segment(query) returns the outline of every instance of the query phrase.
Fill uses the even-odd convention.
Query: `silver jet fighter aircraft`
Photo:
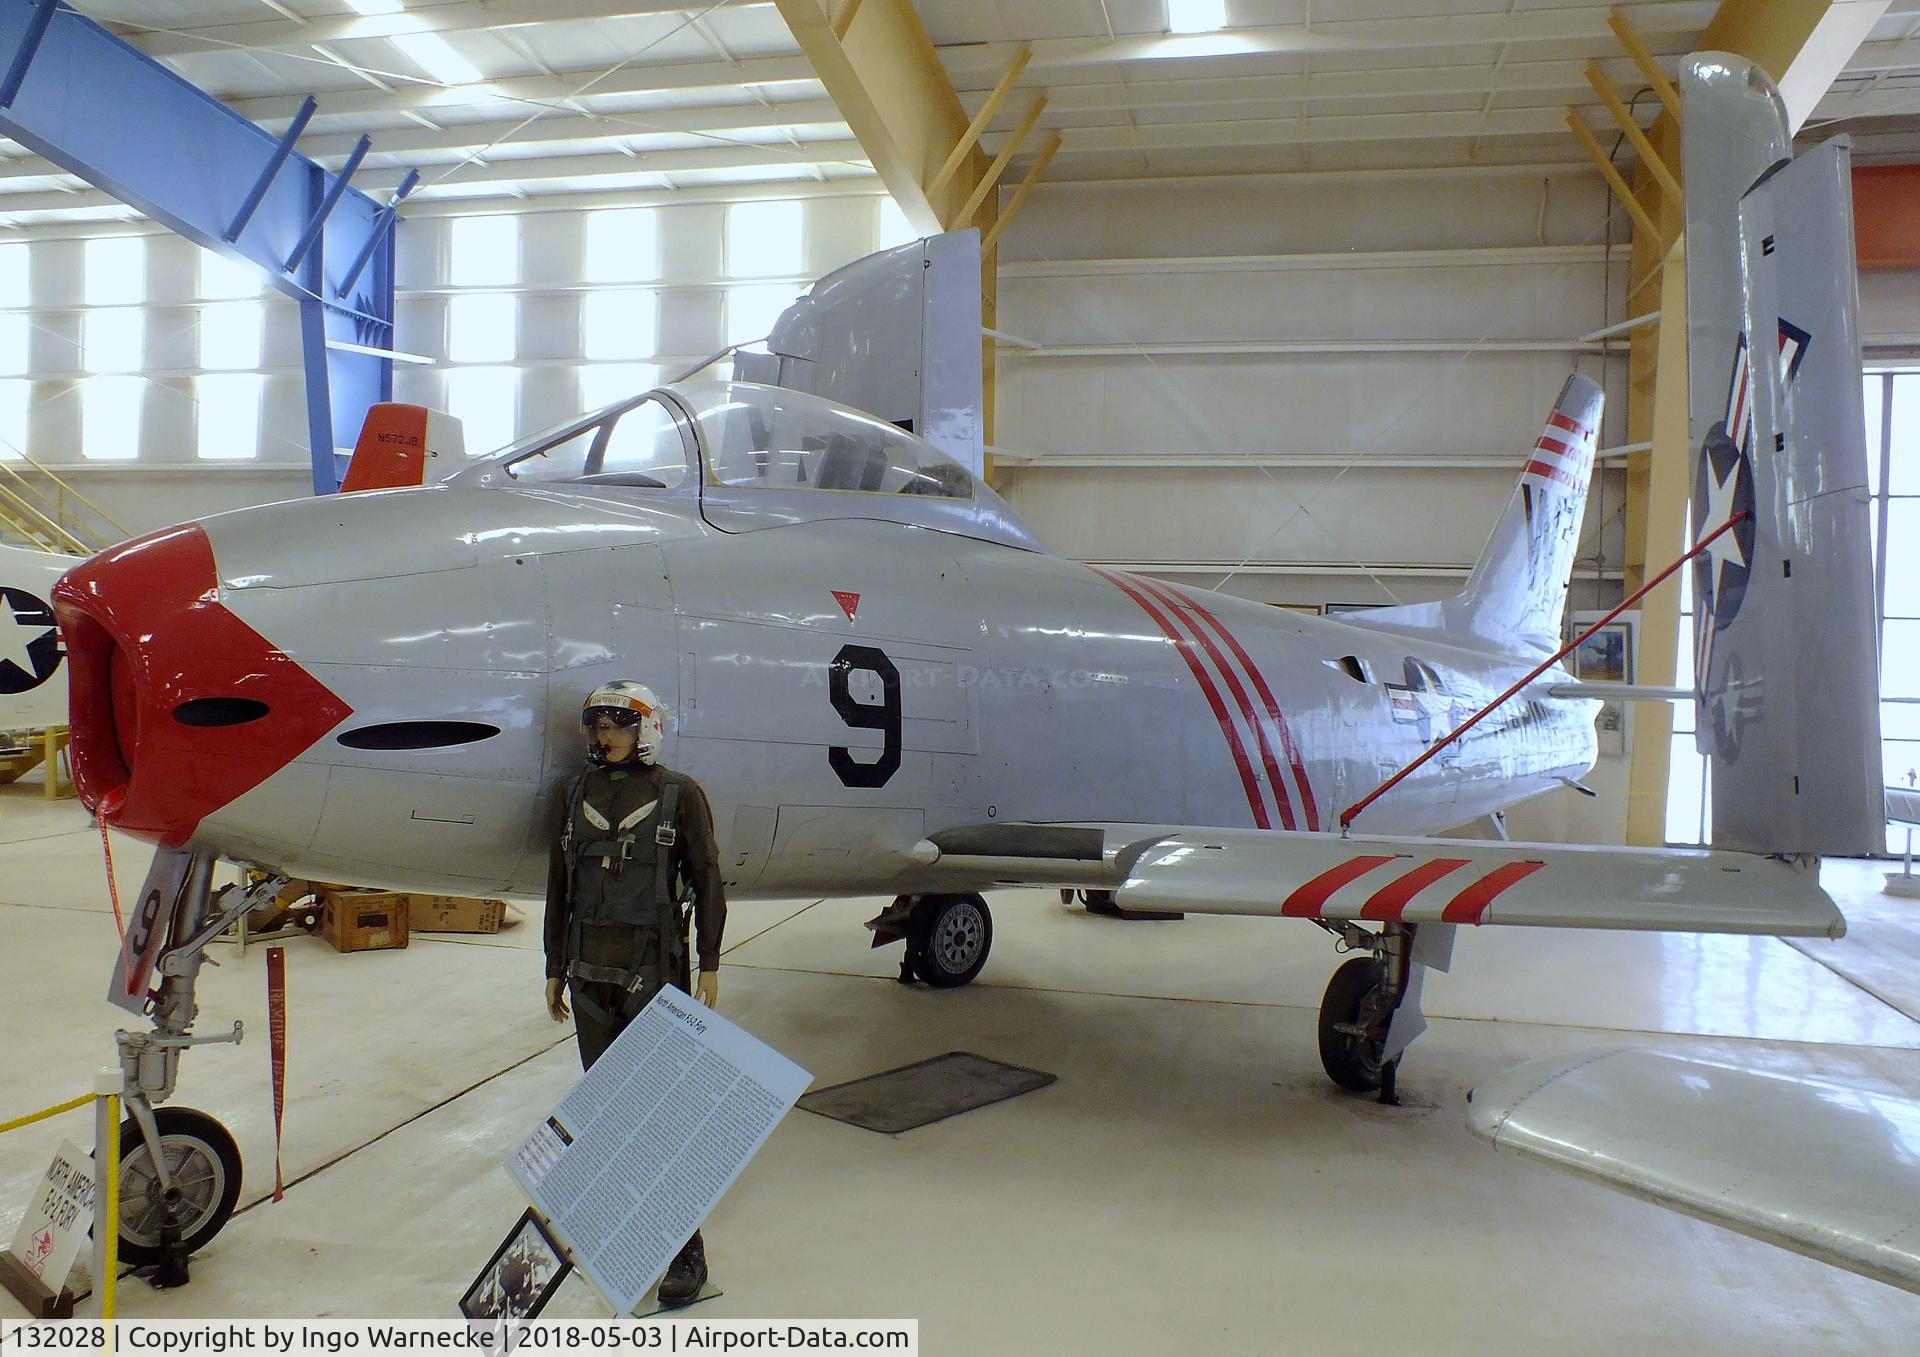
[[[991,928],[981,889],[1039,883],[1118,891],[1124,904],[1313,918],[1366,951],[1330,987],[1322,1041],[1328,1070],[1342,1085],[1374,1089],[1418,1028],[1418,964],[1445,964],[1453,925],[1503,922],[1826,934],[1843,925],[1807,869],[1756,856],[1683,856],[1409,838],[1493,812],[1586,772],[1594,757],[1593,703],[1557,665],[1366,810],[1360,834],[1338,832],[1345,809],[1554,654],[1601,414],[1600,389],[1574,376],[1551,411],[1465,593],[1433,609],[1382,610],[1357,621],[1314,619],[1051,556],[998,496],[931,445],[884,422],[789,389],[725,382],[672,385],[538,434],[429,487],[297,501],[214,516],[135,539],[78,567],[55,590],[70,653],[76,781],[108,824],[173,849],[260,864],[295,876],[471,894],[541,892],[555,792],[578,763],[581,696],[617,675],[642,679],[677,713],[662,759],[696,775],[712,797],[729,889],[739,895],[894,895],[918,972],[935,984],[965,983],[984,963]]]

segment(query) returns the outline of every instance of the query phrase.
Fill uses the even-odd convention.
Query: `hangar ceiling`
[[[79,8],[272,131],[283,129],[307,92],[320,102],[300,149],[336,168],[365,131],[375,148],[354,182],[374,194],[393,188],[410,165],[424,172],[415,200],[645,192],[764,183],[868,180],[873,171],[770,0],[729,0],[692,7],[661,0],[76,0]],[[1390,169],[1480,163],[1578,163],[1561,110],[1580,106],[1595,127],[1608,123],[1584,71],[1595,60],[1624,92],[1644,84],[1606,25],[1611,5],[1552,0],[1225,0],[1225,29],[1170,35],[1167,0],[913,0],[971,114],[1028,42],[1029,59],[982,141],[995,154],[1043,90],[1048,101],[1005,179],[1014,183],[1049,130],[1063,135],[1048,178],[1095,179],[1297,170]],[[1910,158],[1920,152],[1920,0],[1894,0],[1808,124],[1807,137],[1852,131],[1862,159]],[[128,210],[15,146],[0,164],[0,224],[114,218]],[[1693,45],[1718,0],[1670,0],[1621,6],[1663,66]],[[1643,97],[1636,108],[1649,121],[1658,103]]]

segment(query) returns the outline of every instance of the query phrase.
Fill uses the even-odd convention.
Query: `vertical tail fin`
[[[1743,512],[1746,517],[1694,560],[1698,748],[1711,759],[1714,846],[1775,854],[1866,854],[1884,846],[1874,600],[1853,241],[1849,147],[1840,137],[1794,160],[1780,97],[1762,71],[1744,58],[1704,52],[1682,62],[1691,437],[1695,452],[1692,510],[1696,542]]]
[[[1530,451],[1522,472],[1462,593],[1439,603],[1373,610],[1351,619],[1362,624],[1447,630],[1496,644],[1503,649],[1543,657],[1559,647],[1565,605],[1592,472],[1605,394],[1597,384],[1577,373],[1569,376]]]

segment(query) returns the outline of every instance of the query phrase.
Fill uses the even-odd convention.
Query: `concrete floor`
[[[946,993],[892,984],[899,949],[869,952],[860,925],[874,901],[736,903],[722,975],[723,1010],[830,1084],[959,1048],[1058,1074],[1051,1088],[893,1138],[794,1112],[707,1223],[719,1317],[918,1317],[926,1352],[1537,1353],[1914,1353],[1920,1299],[1491,1151],[1465,1131],[1462,1100],[1476,1082],[1532,1056],[1642,1045],[1920,1095],[1920,906],[1879,896],[1879,864],[1830,863],[1826,877],[1855,925],[1842,943],[1487,930],[1461,939],[1453,973],[1428,985],[1429,1030],[1406,1062],[1399,1110],[1337,1092],[1319,1071],[1314,1012],[1335,959],[1325,936],[1303,923],[1196,917],[1177,923],[1118,923],[1062,907],[1054,891],[998,893],[994,958],[976,986]],[[571,1036],[543,1013],[537,911],[495,938],[417,937],[407,951],[339,956],[314,938],[289,943],[290,1052],[283,1202],[274,1205],[262,952],[221,950],[201,989],[203,1031],[244,1019],[247,1043],[189,1053],[177,1102],[214,1111],[236,1132],[248,1165],[241,1212],[199,1259],[188,1289],[121,1288],[126,1316],[453,1316],[455,1300],[525,1204],[501,1163],[578,1074]],[[120,1018],[100,999],[114,947],[97,836],[73,802],[45,803],[35,779],[0,791],[0,989],[17,1036],[0,1051],[0,1119],[84,1092]],[[84,1111],[0,1137],[0,1226],[6,1238],[59,1137],[90,1138]],[[570,1278],[549,1313],[598,1314],[591,1291]],[[115,845],[123,895],[139,886],[146,850]]]

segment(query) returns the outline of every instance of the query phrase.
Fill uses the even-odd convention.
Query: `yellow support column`
[[[990,118],[1015,87],[1031,53],[1023,48],[996,84],[979,114],[969,119],[910,0],[842,0],[832,12],[819,0],[774,0],[791,31],[884,184],[916,230],[928,234],[975,225],[982,233],[981,310],[983,327],[994,329],[997,317],[998,178],[1019,142],[1031,130],[1045,104],[1042,93],[996,163],[977,144]],[[995,345],[982,335],[983,437],[990,446],[995,436]]]

